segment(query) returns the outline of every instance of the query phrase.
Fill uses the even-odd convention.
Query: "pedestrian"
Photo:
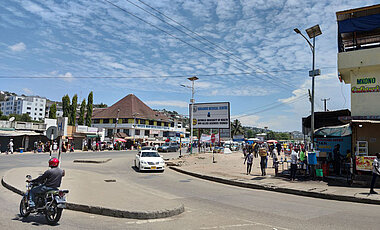
[[[274,154],[273,159],[273,166],[275,169],[275,176],[279,175],[278,174],[278,169],[279,163],[277,154]]]
[[[261,175],[264,176],[266,175],[266,170],[265,170],[267,162],[267,152],[266,148],[259,148],[260,162],[261,171]]]
[[[280,155],[282,147],[280,143],[278,141],[276,145],[276,146],[278,154],[279,155]]]
[[[370,194],[378,194],[378,193],[374,191],[375,184],[377,176],[380,176],[380,153],[376,153],[376,158],[375,158],[373,163],[372,178],[370,190]]]
[[[250,151],[245,158],[244,163],[244,165],[247,161],[247,174],[248,176],[251,172],[253,161],[253,155]]]
[[[298,155],[296,151],[294,150],[292,150],[292,152],[290,156],[291,158],[291,170],[290,179],[291,181],[295,181],[296,173],[297,169],[297,165]]]
[[[340,151],[340,144],[338,144],[334,146],[333,155],[334,153],[334,159],[335,171],[336,175],[340,176],[339,175],[341,174],[340,171],[341,158]]]
[[[307,160],[306,153],[305,149],[301,149],[300,156],[300,161],[302,165],[302,169],[304,169],[304,175],[306,178],[307,170]]]
[[[13,143],[13,139],[10,139],[10,141],[8,145],[9,150],[12,155],[13,153],[13,148],[14,144]]]
[[[58,145],[56,141],[54,141],[53,146],[53,152],[56,153],[58,149]]]

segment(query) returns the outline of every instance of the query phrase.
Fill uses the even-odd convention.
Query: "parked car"
[[[139,171],[148,170],[153,170],[164,171],[165,167],[165,163],[164,159],[160,156],[158,152],[154,150],[141,150],[136,156],[136,158],[134,162],[135,166]]]
[[[170,142],[172,143],[166,143],[163,145],[159,147],[158,147],[157,151],[162,152],[172,152],[170,151],[174,152],[178,151],[179,147],[180,146],[176,143]]]
[[[154,146],[144,146],[140,148],[142,149],[140,150],[156,150]]]

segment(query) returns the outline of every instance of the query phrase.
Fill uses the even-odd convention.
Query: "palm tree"
[[[237,135],[244,135],[244,130],[239,120],[235,119],[231,124],[231,132],[232,136]]]

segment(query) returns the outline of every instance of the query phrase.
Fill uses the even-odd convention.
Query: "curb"
[[[96,163],[94,164],[106,163],[112,160],[113,159],[101,160],[81,160],[80,159],[72,161],[75,163]]]
[[[170,166],[169,168],[175,171],[188,175],[202,179],[220,183],[234,186],[253,189],[266,190],[270,191],[290,194],[295,195],[310,197],[316,198],[333,200],[350,202],[370,204],[380,205],[380,200],[374,200],[366,198],[361,198],[343,195],[330,194],[308,191],[304,191],[288,188],[283,188],[274,186],[254,184],[238,181],[234,181],[227,179],[216,177],[205,175],[183,170],[176,167]]]
[[[101,215],[121,218],[140,219],[155,219],[171,217],[183,213],[185,209],[183,204],[173,209],[169,210],[168,209],[164,210],[149,212],[128,211],[95,206],[71,203],[67,202],[66,205],[66,209],[88,213]],[[23,196],[25,194],[22,191],[5,182],[3,176],[1,182],[3,186],[11,191]]]

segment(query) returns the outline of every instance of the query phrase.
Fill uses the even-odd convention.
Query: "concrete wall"
[[[343,81],[347,84],[351,84],[351,110],[352,116],[380,116],[380,48],[372,48],[370,49],[365,49],[338,53],[338,70]],[[371,82],[362,81],[360,85],[357,80],[365,79],[376,79]]]

